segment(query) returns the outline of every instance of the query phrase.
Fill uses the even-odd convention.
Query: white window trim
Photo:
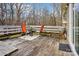
[[[76,51],[75,46],[73,42],[74,38],[73,37],[73,16],[74,18],[73,11],[73,4],[71,2],[69,5],[69,29],[68,33],[69,37],[68,36],[69,44],[71,49],[74,54],[74,55],[78,56],[77,52]]]

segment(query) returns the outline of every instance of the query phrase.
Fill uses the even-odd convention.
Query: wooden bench
[[[66,29],[64,27],[60,26],[45,26],[42,33],[41,31],[40,34],[41,35],[51,36],[54,35],[54,37],[59,36],[58,38],[61,39],[66,39],[65,35],[66,31]]]
[[[44,26],[43,24],[42,26],[37,26],[37,25],[30,25],[30,27],[31,27],[36,30],[37,33],[38,32],[41,35],[45,36],[46,34],[47,36],[51,36],[54,35],[54,37],[59,36],[59,39],[65,38],[66,39],[65,35],[66,35],[66,29],[63,26]],[[43,29],[41,29],[42,27]],[[42,32],[41,30],[43,30]],[[43,26],[44,26],[44,27]],[[41,31],[41,32],[40,31]]]

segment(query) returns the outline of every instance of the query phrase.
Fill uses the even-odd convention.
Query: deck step
[[[8,45],[8,44],[0,41],[0,56],[4,56],[8,55],[13,52],[17,50],[17,48],[13,46]]]

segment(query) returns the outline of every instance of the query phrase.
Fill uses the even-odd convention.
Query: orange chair
[[[26,22],[22,22],[22,32],[25,33],[26,33]]]
[[[43,32],[44,30],[44,25],[41,25],[40,32]]]

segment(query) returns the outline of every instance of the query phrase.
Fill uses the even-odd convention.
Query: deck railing
[[[16,26],[6,25],[2,25],[4,26],[0,26],[0,35],[8,34],[13,33],[22,32],[22,30],[21,26]],[[49,32],[56,32],[54,33],[62,32],[64,29],[64,27],[60,26],[44,26],[44,31]],[[31,26],[36,32],[40,32],[40,30],[41,26],[33,25],[28,25],[30,26],[26,26],[27,32],[29,28],[30,30]]]
[[[0,35],[8,34],[13,33],[21,32],[21,26],[12,26],[8,25],[10,26],[6,25],[2,25],[4,26],[0,26]]]

